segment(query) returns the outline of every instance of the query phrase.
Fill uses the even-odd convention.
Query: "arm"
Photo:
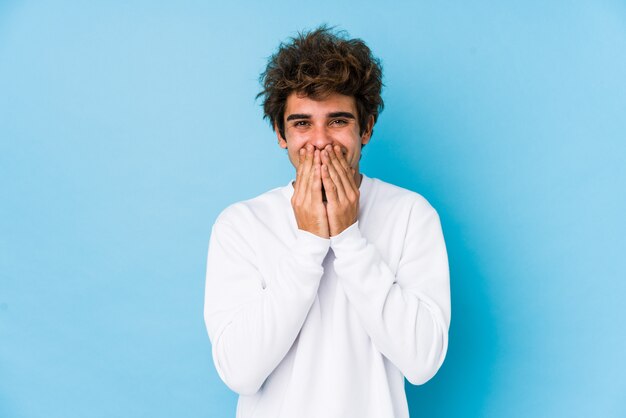
[[[447,351],[450,310],[449,274],[446,250],[438,215],[430,206],[427,211],[417,210],[414,203],[399,265],[395,276],[376,248],[363,237],[358,227],[358,221],[338,235],[331,238],[331,246],[336,256],[334,266],[346,295],[360,318],[365,329],[378,350],[398,368],[412,384],[422,384],[432,378],[443,362]]]
[[[322,263],[330,245],[327,219],[322,199],[319,151],[310,144],[299,151],[299,163],[296,170],[296,179],[291,203],[298,226],[295,244],[289,248],[278,248],[281,253],[271,272],[271,277],[263,277],[255,263],[255,251],[240,231],[250,233],[245,226],[236,229],[228,219],[218,219],[213,229],[209,246],[205,299],[205,321],[213,348],[213,359],[219,375],[230,388],[241,394],[255,394],[269,375],[282,360],[293,344],[315,299],[323,272]],[[237,216],[236,224],[241,225]]]
[[[212,345],[213,360],[220,378],[234,391],[241,394],[254,394],[284,357],[297,337],[316,295],[320,279],[323,273],[322,262],[328,250],[330,241],[298,229],[295,245],[281,256],[271,278],[263,277],[254,263],[254,250],[243,235],[229,223],[218,220],[213,227],[209,246],[207,264],[204,314],[205,322]]]

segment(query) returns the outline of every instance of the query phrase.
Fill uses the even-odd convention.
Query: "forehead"
[[[293,92],[288,97],[286,101],[285,114],[285,118],[291,114],[297,113],[300,114],[308,114],[312,116],[326,116],[326,114],[340,111],[353,113],[356,117],[356,102],[354,97],[344,95],[337,93],[333,93],[322,99],[315,99]]]

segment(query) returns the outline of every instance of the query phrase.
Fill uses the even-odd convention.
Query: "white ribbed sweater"
[[[446,355],[451,311],[447,255],[438,215],[425,199],[416,193],[364,175],[360,187],[360,207],[358,221],[337,236],[326,239],[298,229],[290,199],[293,193],[292,182],[251,199],[230,205],[218,217],[213,227],[208,252],[204,317],[211,343],[214,363],[220,378],[239,395],[237,418],[350,418],[408,418],[403,375],[413,384],[423,384],[437,372]]]

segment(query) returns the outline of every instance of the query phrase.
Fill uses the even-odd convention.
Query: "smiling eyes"
[[[334,119],[329,122],[329,126],[344,126],[348,124],[348,121],[344,119]],[[308,126],[310,125],[310,121],[306,120],[305,120],[294,121],[296,122],[292,125],[295,127],[303,127]]]

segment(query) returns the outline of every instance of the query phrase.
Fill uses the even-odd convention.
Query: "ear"
[[[277,123],[274,123],[274,130],[276,134],[278,141],[279,146],[284,149],[287,149],[287,144],[286,139],[281,136]]]
[[[366,126],[361,137],[361,142],[363,145],[367,144],[370,140],[373,129],[374,123],[374,116],[370,115],[367,122]]]

